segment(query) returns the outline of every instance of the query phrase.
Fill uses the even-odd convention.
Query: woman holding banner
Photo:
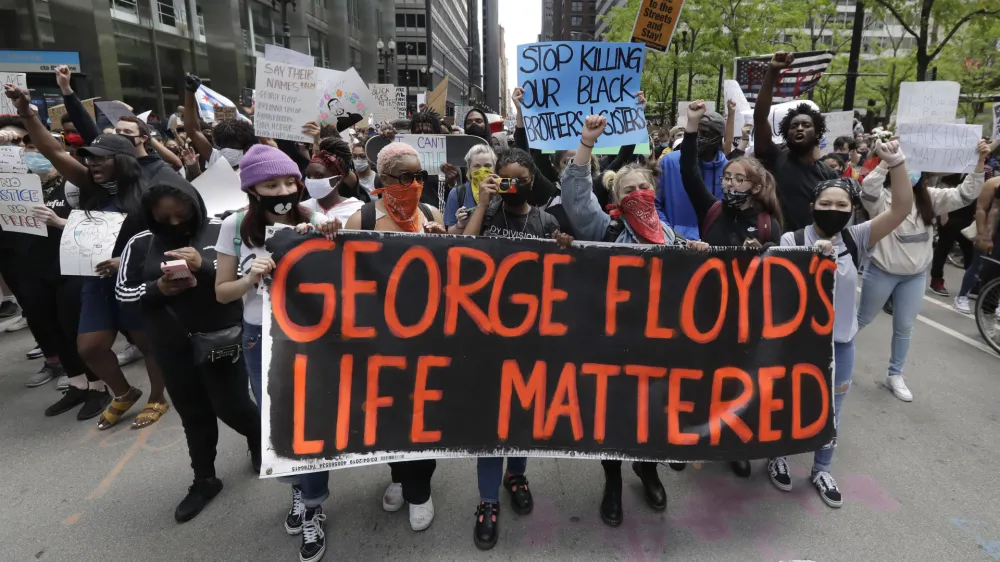
[[[811,209],[813,223],[798,231],[785,233],[781,239],[781,246],[810,246],[836,259],[831,323],[834,343],[834,378],[833,383],[835,428],[838,424],[843,403],[851,385],[854,362],[854,338],[858,330],[858,320],[855,312],[857,297],[857,266],[869,257],[873,248],[905,220],[912,209],[913,193],[905,165],[905,157],[896,141],[876,144],[877,152],[889,171],[892,189],[891,206],[873,219],[857,225],[848,226],[854,211],[860,205],[857,181],[843,178],[822,181],[814,189]],[[825,503],[837,509],[842,505],[842,496],[830,472],[837,435],[830,443],[815,453],[810,479]],[[792,483],[786,457],[768,459],[769,480],[781,491],[791,491]]]
[[[909,402],[914,399],[903,378],[902,373],[909,347],[911,333],[922,302],[926,272],[931,265],[933,255],[934,217],[973,205],[982,190],[984,179],[984,164],[991,147],[980,139],[977,148],[979,159],[975,171],[969,174],[959,187],[934,188],[926,186],[926,174],[911,173],[913,204],[907,217],[891,236],[885,238],[873,249],[871,265],[864,270],[862,295],[857,316],[860,330],[872,322],[890,296],[893,300],[893,333],[889,366],[883,385],[902,401]],[[862,202],[870,216],[875,217],[884,212],[892,205],[893,196],[883,187],[887,173],[887,164],[883,161],[866,176],[862,185]]]

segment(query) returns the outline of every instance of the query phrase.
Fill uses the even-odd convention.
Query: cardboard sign
[[[420,160],[422,168],[427,171],[430,176],[443,175],[441,171],[441,164],[447,163],[447,144],[448,136],[444,135],[431,135],[401,134],[396,136],[396,141],[402,142],[411,146],[417,150]]]
[[[317,69],[319,90],[316,109],[319,123],[337,126],[338,131],[343,131],[354,125],[364,126],[365,117],[376,108],[376,102],[364,81],[353,67],[344,72],[321,69]]]
[[[996,139],[1000,139],[1000,102],[993,104],[993,127],[991,139]]]
[[[563,251],[550,241],[341,231],[336,242],[283,229],[267,243],[277,263],[264,305],[262,425],[264,429],[262,475],[273,476],[420,458],[496,456],[633,459],[663,461],[754,459],[816,451],[831,443],[835,433],[832,400],[832,296],[835,262],[806,249],[772,249],[762,253],[723,248],[705,254],[670,247],[576,244]]]
[[[435,111],[440,115],[444,116],[446,112],[449,83],[449,78],[446,76],[438,85],[435,89],[428,94],[426,103],[429,109]]]
[[[148,119],[152,112],[152,110],[148,110],[144,112],[143,112],[138,115],[137,116],[138,119],[145,123],[148,123]]]
[[[302,133],[302,127],[305,123],[315,120],[316,112],[317,80],[316,69],[268,61],[264,59],[258,59],[255,87],[255,135],[263,137],[311,143],[313,139]]]
[[[688,120],[687,112],[691,101],[678,101],[677,124],[678,126],[685,127]],[[716,106],[714,101],[705,101],[707,111],[712,112],[716,112]]]
[[[122,117],[134,117],[134,115],[127,105],[119,101],[99,101],[94,104],[99,111],[104,114],[113,127]]]
[[[236,107],[222,106],[214,106],[214,113],[215,121],[221,122],[222,121],[234,121],[238,119],[238,113]]]
[[[906,158],[906,166],[909,171],[944,173],[968,173],[974,171],[978,163],[977,143],[982,137],[982,125],[968,125],[933,123],[904,123],[898,125],[896,131]]]
[[[598,140],[598,146],[620,146],[648,142],[644,108],[638,106],[636,95],[640,90],[645,46],[628,43],[580,42],[553,42],[518,45],[518,82],[525,89],[522,106],[525,128],[530,147],[537,149],[572,150],[578,146],[585,118],[591,114],[605,116],[608,122],[604,133]]]
[[[904,82],[900,84],[898,110],[896,120],[896,124],[911,123],[940,123],[955,124],[960,92],[960,86],[957,82],[945,81],[933,81],[931,82]]]
[[[243,208],[248,204],[246,193],[240,189],[240,178],[238,174],[224,158],[220,158],[205,170],[201,175],[194,179],[191,183],[202,196],[209,215],[214,215]]]
[[[649,49],[666,53],[670,45],[673,33],[680,18],[684,0],[641,0],[631,38],[631,43],[643,43]]]
[[[309,67],[314,66],[315,60],[311,55],[273,44],[265,44],[264,59],[270,61],[302,67]]]
[[[474,109],[473,106],[463,105],[456,105],[454,109],[455,114],[454,117],[455,121],[455,125],[461,128],[464,128],[465,122],[466,117],[469,112]]]
[[[0,85],[5,84],[13,84],[18,87],[28,91],[25,73],[13,72],[0,72]],[[8,114],[13,115],[17,115],[17,109],[13,104],[11,100],[4,95],[0,95],[0,115]]]
[[[0,229],[6,232],[16,232],[46,237],[48,234],[46,225],[34,217],[32,209],[36,206],[45,204],[39,176],[35,174],[16,174],[0,173]]]
[[[732,100],[736,100],[736,113],[734,123],[734,137],[739,137],[746,122],[743,116],[745,112],[752,112],[752,108],[749,103],[738,81],[734,80],[725,80],[724,85],[724,93],[726,101]]]
[[[9,145],[0,146],[0,173],[12,173],[25,174],[29,171],[27,165],[22,159],[23,148],[19,146]]]
[[[396,86],[389,84],[369,84],[369,90],[374,100],[373,117],[373,124],[391,123],[399,118],[399,109],[396,97]]]
[[[111,258],[119,232],[126,217],[125,213],[73,210],[68,218],[60,240],[60,271],[62,275],[85,276],[96,276],[95,267],[100,263]]]
[[[61,119],[67,112],[64,104],[48,107],[48,113],[50,121],[50,129],[56,131],[63,131]],[[92,98],[81,101],[92,120],[96,121],[96,116],[95,101],[101,98]]]
[[[824,153],[831,152],[837,138],[845,136],[853,138],[853,125],[854,115],[853,111],[843,111],[839,112],[824,113],[828,131],[821,140],[820,146]]]

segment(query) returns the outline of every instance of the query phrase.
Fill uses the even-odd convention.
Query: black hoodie
[[[138,302],[142,307],[144,319],[152,342],[176,344],[186,340],[186,333],[216,331],[242,324],[242,304],[240,300],[225,304],[217,302],[215,291],[216,257],[215,244],[218,238],[221,221],[208,218],[207,210],[202,198],[193,186],[169,168],[157,175],[150,183],[150,192],[155,192],[166,187],[176,189],[182,196],[195,203],[198,212],[194,218],[193,234],[187,241],[169,242],[156,233],[156,225],[150,208],[144,208],[146,222],[153,228],[133,236],[122,254],[120,271],[116,286],[116,296],[122,303]],[[157,282],[162,276],[161,262],[174,260],[163,253],[181,247],[194,247],[202,256],[202,267],[195,273],[197,285],[174,296],[166,296],[158,289]],[[183,325],[167,312],[167,304]]]

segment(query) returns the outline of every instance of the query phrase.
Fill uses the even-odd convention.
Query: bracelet
[[[899,166],[905,164],[905,159],[899,162],[894,165],[889,166],[888,169],[890,170],[894,169]]]
[[[581,138],[580,144],[586,147],[593,149],[594,147],[594,145],[587,145]]]

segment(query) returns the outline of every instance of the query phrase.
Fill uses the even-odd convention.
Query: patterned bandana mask
[[[422,183],[415,181],[409,185],[395,184],[387,186],[372,192],[373,195],[382,195],[387,213],[403,231],[412,233],[419,232],[418,215],[418,207],[423,187]]]
[[[634,232],[644,239],[656,244],[665,244],[665,237],[655,205],[655,194],[653,190],[645,189],[639,189],[626,196],[618,206],[621,212]]]

